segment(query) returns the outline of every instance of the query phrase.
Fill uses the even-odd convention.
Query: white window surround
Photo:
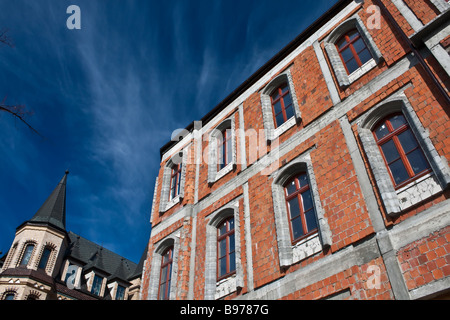
[[[149,300],[158,300],[158,293],[159,289],[161,268],[162,256],[169,247],[173,247],[172,260],[171,282],[169,300],[176,300],[176,290],[178,270],[178,263],[180,231],[178,230],[173,233],[160,241],[155,245],[156,248],[153,253],[151,263],[150,270],[149,285],[148,294]]]
[[[282,168],[281,168],[273,174],[272,192],[276,229],[279,257],[281,267],[287,267],[295,263],[321,251],[332,244],[331,233],[320,199],[311,160],[309,152],[298,157]],[[296,174],[300,172],[306,172],[309,179],[312,197],[318,223],[318,233],[312,235],[293,245],[291,237],[285,198],[284,184]]]
[[[172,158],[168,160],[164,168],[161,191],[160,200],[159,212],[165,212],[181,201],[184,197],[184,189],[186,174],[186,168],[188,153],[186,147],[185,149],[172,156]],[[182,167],[180,183],[179,187],[180,189],[179,194],[174,198],[169,200],[170,187],[171,179],[171,174],[173,166],[182,163]]]
[[[448,2],[445,0],[430,0],[441,13],[442,13],[449,9],[450,7],[450,2]]]
[[[324,46],[335,74],[337,80],[340,87],[347,87],[377,65],[383,59],[382,55],[358,14],[357,13],[339,25],[324,41]],[[373,58],[349,75],[337,50],[335,43],[347,32],[355,28],[356,28],[364,41]]]
[[[423,127],[406,96],[403,93],[386,100],[374,107],[365,115],[357,121],[358,127],[358,132],[364,151],[366,154],[372,171],[382,200],[388,216],[396,216],[406,209],[446,189],[450,186],[450,171],[446,162],[439,155],[431,141],[428,131]],[[432,169],[432,173],[413,181],[407,185],[401,188],[396,190],[393,183],[372,131],[375,125],[383,118],[394,112],[402,112],[406,119]]]
[[[239,211],[239,202],[237,201],[224,207],[223,207],[212,213],[207,217],[206,234],[205,272],[205,293],[204,300],[210,300],[219,299],[237,290],[238,287],[244,287],[243,270],[241,260],[241,244]],[[235,275],[217,281],[217,229],[220,223],[226,218],[230,217],[234,215],[235,241],[235,245],[236,271]]]
[[[209,135],[209,142],[208,165],[208,183],[213,183],[220,179],[227,174],[235,169],[237,161],[236,146],[235,114],[230,117],[222,122],[214,129],[213,129]],[[223,168],[218,171],[218,136],[222,134],[223,130],[230,130],[231,135],[232,151],[232,161]]]
[[[287,69],[275,78],[268,84],[264,88],[261,92],[261,103],[263,119],[263,123],[266,135],[266,139],[269,143],[277,138],[290,128],[301,121],[301,114],[298,103],[297,96],[295,92],[294,84],[290,70]],[[275,128],[271,98],[270,96],[274,90],[284,83],[287,83],[291,97],[294,110],[294,116],[277,128]]]

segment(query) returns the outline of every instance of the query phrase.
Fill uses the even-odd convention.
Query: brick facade
[[[151,221],[152,229],[144,271],[141,295],[143,299],[157,299],[162,251],[169,246],[175,247],[170,299],[409,299],[430,298],[445,294],[450,290],[449,259],[450,192],[449,55],[445,56],[449,33],[447,4],[439,1],[385,1],[340,1],[327,13],[253,75],[200,122],[193,122],[179,141],[169,143],[161,149],[161,166],[155,186]],[[395,187],[371,132],[376,122],[393,112],[403,113],[430,165],[431,172],[399,188]],[[319,231],[291,244],[283,193],[284,183],[300,169],[308,175]],[[357,28],[370,50],[372,59],[349,76],[331,47],[348,28]],[[217,222],[224,216],[233,216],[235,221],[236,273],[225,279],[217,280]],[[275,129],[268,93],[271,86],[287,81],[293,100],[294,116]],[[228,119],[233,127],[233,163],[221,174],[217,169],[214,154],[216,139],[211,139],[211,132]],[[168,180],[164,177],[167,164],[183,150],[183,179],[181,197],[167,204]],[[413,49],[419,48],[420,58]]]

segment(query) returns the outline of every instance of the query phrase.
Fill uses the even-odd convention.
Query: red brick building
[[[450,4],[444,0],[341,0],[199,121],[192,122],[176,141],[170,141],[161,150],[161,165],[155,186],[151,221],[152,229],[143,275],[142,299],[415,299],[448,298],[450,289],[450,105],[449,101],[450,73]]]

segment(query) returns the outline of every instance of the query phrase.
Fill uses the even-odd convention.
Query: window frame
[[[236,140],[235,117],[235,112],[231,116],[224,120],[213,129],[211,131],[207,137],[209,141],[208,150],[208,157],[207,161],[208,167],[208,183],[212,184],[219,180],[230,172],[236,170],[237,159]],[[230,143],[226,148],[230,147],[232,149],[227,150],[227,158],[232,160],[221,167],[219,153],[223,150],[219,144],[221,142],[223,147],[225,140],[223,137],[223,132],[225,132],[226,137]]]
[[[27,267],[30,263],[33,257],[34,253],[36,249],[36,243],[32,242],[26,242],[24,245],[22,254],[18,265],[21,267]],[[26,262],[25,264],[24,261],[24,260],[27,254],[27,249],[32,246],[32,249]]]
[[[339,87],[346,88],[351,84],[376,66],[382,61],[383,57],[380,50],[378,48],[359,15],[357,13],[340,24],[324,39],[324,47],[326,52],[332,69],[336,78]],[[337,49],[336,43],[341,39],[341,37],[353,29],[357,30],[364,42],[370,54],[372,55],[372,59],[367,62],[350,74],[348,74],[348,71]]]
[[[170,295],[172,279],[173,264],[173,260],[174,246],[169,246],[171,247],[166,248],[162,254],[160,255],[162,256],[160,270],[160,276],[158,284],[158,290],[157,299],[160,300],[170,300]],[[161,281],[163,274],[163,269],[166,268],[167,266],[166,275],[166,281],[164,282],[165,286],[164,298],[162,299],[160,298],[161,288]],[[165,263],[164,259],[165,257],[169,252],[169,257],[167,261]]]
[[[159,213],[162,214],[167,211],[171,208],[176,204],[181,202],[184,197],[184,192],[188,154],[187,148],[190,146],[188,146],[178,152],[174,155],[165,163],[162,174],[162,182],[160,194]],[[176,188],[178,188],[177,193],[173,198],[172,195],[172,184],[174,168],[181,170],[179,177],[179,184],[177,179],[177,184]]]
[[[178,196],[179,196],[180,192],[181,175],[182,171],[183,163],[178,163],[180,164],[174,164],[171,168],[170,184],[169,193],[169,202]],[[174,183],[175,180],[175,185]]]
[[[296,117],[295,116],[295,111],[292,116],[292,117],[287,117],[285,102],[285,97],[289,95],[291,99],[291,103],[289,107],[294,108],[290,91],[289,84],[286,82],[284,82],[274,89],[270,95],[272,109],[274,124],[274,128],[276,129],[281,126],[293,117]],[[279,125],[278,126],[277,120],[277,116],[281,113],[283,116],[283,121],[284,122]],[[278,101],[280,102],[281,112],[277,113],[276,114],[275,105]],[[279,96],[278,98],[274,100],[273,96],[277,93]],[[283,93],[283,88],[286,87],[287,91]]]
[[[293,264],[319,252],[332,245],[332,235],[324,210],[322,206],[310,155],[311,150],[294,159],[273,173],[270,177],[273,179],[272,186],[272,194],[278,250],[279,260],[280,266],[284,268],[293,265]],[[301,239],[295,243],[292,242],[288,212],[286,202],[286,196],[285,187],[286,183],[301,172],[305,172],[308,176],[312,199],[316,215],[317,229],[317,233],[312,233]]]
[[[93,274],[92,285],[91,283],[90,293],[100,297],[102,296],[103,283],[105,278],[95,272]],[[96,288],[96,280],[99,280],[99,289],[98,293],[94,292],[94,291]]]
[[[236,245],[234,245],[234,248],[230,248],[230,238],[233,234],[235,237],[235,226],[230,230],[230,221],[233,220],[233,224],[234,226],[234,216],[230,216],[223,219],[219,224],[217,231],[217,281],[227,278],[232,275],[236,273],[236,259],[236,257],[234,261],[235,266],[234,270],[231,270],[231,262],[230,257],[233,252],[236,256]],[[220,260],[225,257],[226,261],[226,271],[224,275],[220,275]],[[225,249],[225,256],[219,256],[220,249],[220,242],[224,240],[226,244]],[[226,223],[226,230],[224,234],[220,236],[220,226]]]
[[[367,44],[364,39],[361,35],[356,27],[351,29],[343,34],[335,43],[337,50],[348,75],[350,75],[354,72],[361,68],[365,64],[374,58]],[[365,50],[368,51],[371,57],[370,59],[363,63],[361,60],[359,53]],[[351,59],[355,60],[358,66],[358,68],[351,72],[349,71],[347,61],[348,63]],[[349,47],[353,57],[349,60],[345,61],[342,52],[348,48]],[[361,51],[357,52],[353,44],[360,39],[361,39],[364,45],[364,47]],[[354,31],[356,31],[357,35],[354,39],[350,39],[349,34]],[[345,39],[346,43],[342,48],[339,48],[338,43]]]
[[[53,248],[47,245],[48,246],[45,246],[41,254],[38,265],[38,270],[46,270],[49,264],[50,259],[53,252]],[[47,257],[46,255],[45,265],[42,267],[41,265],[43,261],[44,255],[47,251],[48,253]]]
[[[405,116],[400,112],[396,112],[382,118],[374,127],[372,131],[388,171],[395,189],[397,190],[407,185],[432,171],[431,166],[426,158],[425,154],[420,145]],[[418,146],[414,149],[407,152],[410,153],[416,150],[420,150],[426,161],[428,166],[428,168],[416,174],[415,174],[413,169],[402,144],[401,143],[398,137],[401,134],[408,131],[411,132],[417,145]],[[400,159],[408,174],[409,178],[398,184],[396,182],[393,174],[389,167],[390,163],[397,161],[399,159]],[[385,153],[382,148],[383,145],[392,140],[400,157],[388,163]],[[405,117],[406,123],[396,129],[394,129],[389,119],[396,115],[401,115]],[[381,124],[386,124],[389,134],[380,139],[376,135],[375,131]]]
[[[266,139],[267,143],[271,143],[273,141],[296,124],[300,123],[302,119],[292,76],[289,68],[288,68],[273,79],[262,89],[260,95],[263,120],[263,124],[265,131]],[[276,126],[275,112],[272,103],[272,93],[283,84],[287,84],[290,96],[292,100],[292,106],[294,115],[279,126]]]
[[[446,163],[442,160],[431,140],[428,132],[423,126],[407,97],[402,90],[374,106],[363,116],[356,120],[358,136],[361,142],[362,151],[366,154],[369,166],[373,174],[376,186],[386,215],[390,217],[396,217],[409,208],[449,188],[450,186],[450,169]],[[421,178],[417,178],[408,184],[398,189],[395,188],[384,159],[379,148],[372,131],[377,123],[382,119],[397,112],[401,112],[406,119],[409,126],[424,154],[426,159],[431,167],[432,171]],[[408,188],[413,188],[417,189],[419,184],[426,183],[429,191],[422,193],[417,190],[414,192],[415,196],[408,195]],[[421,181],[424,179],[428,181]]]
[[[308,230],[306,218],[306,213],[304,209],[302,194],[308,190],[311,194],[312,199],[313,201],[313,196],[307,172],[299,172],[292,177],[286,182],[284,186],[285,196],[286,210],[287,212],[290,231],[291,240],[293,245],[310,236],[313,234],[318,232],[318,226],[317,215],[315,211],[314,204],[308,211],[313,210],[316,223],[316,228],[309,231]],[[301,237],[294,238],[293,225],[293,220],[298,218],[297,216],[293,218],[290,210],[289,201],[297,198],[300,214],[299,212],[299,217],[301,220],[303,235],[299,236]],[[301,187],[297,178],[302,175],[306,175],[309,183],[305,186]],[[293,193],[289,194],[288,195],[287,186],[290,182],[294,181],[296,189]]]
[[[158,243],[154,244],[155,250],[154,250],[151,258],[148,294],[150,300],[159,300],[159,287],[161,274],[162,256],[168,248],[173,247],[172,262],[171,282],[170,286],[169,299],[172,300],[176,299],[176,288],[178,273],[178,255],[180,244],[179,245],[180,237],[180,230],[177,230],[163,239],[161,239]]]

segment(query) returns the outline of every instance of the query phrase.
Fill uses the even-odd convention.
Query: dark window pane
[[[224,257],[226,254],[226,239],[224,239],[219,242],[219,249],[218,254],[219,258]]]
[[[289,211],[291,219],[296,217],[300,215],[299,203],[297,197],[294,198],[289,201],[288,200]]]
[[[276,121],[277,127],[281,126],[285,121],[284,122],[284,117],[282,113],[278,114],[276,117]]]
[[[165,283],[167,280],[167,271],[168,267],[166,266],[162,268],[161,273],[161,283]]]
[[[306,174],[301,174],[298,178],[299,183],[300,187],[301,188],[302,188],[307,185],[308,185],[309,181],[308,183],[308,178]]]
[[[288,85],[287,84],[283,84],[285,85],[281,86],[281,89],[283,94],[287,92],[288,91],[289,91]]]
[[[306,224],[307,222],[307,228],[308,232],[309,232],[318,228],[317,223],[317,221],[314,209],[308,210],[310,211],[305,212]]]
[[[289,195],[296,191],[296,187],[295,180],[293,180],[287,184],[286,187],[287,195]]]
[[[385,136],[389,134],[389,130],[384,122],[383,124],[376,128],[375,130],[375,134],[378,139],[379,140],[383,138]]]
[[[402,125],[406,124],[406,120],[403,115],[396,115],[389,119],[389,120],[394,129],[395,130],[402,126]]]
[[[389,167],[393,176],[394,180],[396,184],[399,184],[405,181],[409,178],[409,176],[403,163],[400,159],[396,161],[389,165]]]
[[[353,73],[353,72],[359,68],[359,67],[355,59],[351,59],[351,60],[346,63],[346,64],[349,74]]]
[[[227,273],[226,266],[226,257],[225,257],[219,260],[219,276],[222,276],[226,274]]]
[[[45,248],[42,255],[38,268],[41,269],[45,269],[47,265],[48,261],[51,251],[49,248]]]
[[[358,35],[359,37],[359,33],[356,29],[354,30],[353,30],[347,33],[347,34],[350,39],[350,41],[351,41],[357,37]]]
[[[219,227],[219,235],[221,235],[225,234],[227,230],[226,225],[226,221],[222,223]]]
[[[271,96],[272,100],[274,101],[278,99],[280,97],[278,88],[275,90],[274,91]]]
[[[283,98],[284,102],[285,108],[288,108],[291,104],[292,106],[292,99],[290,94],[286,94],[288,95],[284,96],[284,100]]]
[[[422,152],[421,149],[416,149],[416,150],[410,153],[407,157],[413,170],[415,174],[417,174],[429,168],[429,166],[428,162]]]
[[[354,42],[353,45],[354,48],[357,53],[359,53],[365,49],[366,49],[366,46],[362,38],[360,38]]]
[[[394,140],[389,140],[388,142],[384,143],[381,147],[383,151],[386,161],[389,163],[399,158],[400,156],[396,147],[393,141]]]
[[[366,49],[364,50],[358,54],[360,60],[362,64],[364,64],[368,62],[368,61],[372,59],[372,56],[368,49]]]
[[[418,144],[413,134],[410,130],[408,130],[398,135],[398,138],[400,142],[405,153],[407,153],[414,149],[418,147]]]
[[[287,119],[289,119],[293,117],[294,115],[294,110],[292,105],[290,106],[285,110]]]
[[[19,264],[22,265],[28,265],[28,263],[31,257],[31,255],[34,249],[34,245],[30,244],[26,247],[21,263]]]
[[[230,234],[229,241],[229,250],[230,252],[235,250],[235,236],[234,232],[231,236]]]
[[[230,258],[229,258],[230,260],[229,265],[230,263],[230,268],[229,272],[232,272],[236,270],[235,256],[235,252],[234,252],[230,254]]]
[[[300,217],[299,217],[291,221],[293,237],[294,240],[304,235],[302,224],[302,221]]]
[[[308,191],[303,192],[301,196],[302,196],[303,206],[303,208],[305,212],[312,208],[313,208],[313,201],[312,199],[310,190],[306,190]]]
[[[275,114],[277,114],[281,112],[282,112],[281,102],[280,100],[276,102],[273,106],[274,106],[274,110]]]
[[[354,57],[352,52],[349,46],[348,48],[347,48],[341,52],[341,55],[344,61],[346,62],[353,58]]]
[[[4,300],[14,300],[14,296],[16,295],[13,294],[8,294],[6,295]]]
[[[337,44],[337,48],[338,46],[339,52],[345,45],[349,44],[348,43],[344,37],[342,40],[340,40]]]
[[[229,221],[229,230],[233,230],[234,228],[234,217],[232,217]]]

